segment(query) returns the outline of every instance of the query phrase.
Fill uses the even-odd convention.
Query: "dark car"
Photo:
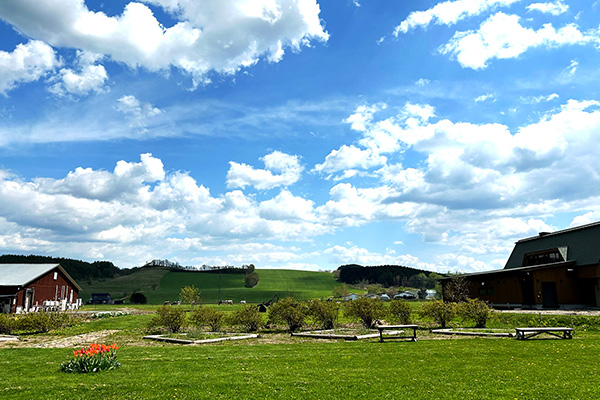
[[[109,293],[92,293],[90,298],[87,302],[86,304],[114,304],[114,302]]]

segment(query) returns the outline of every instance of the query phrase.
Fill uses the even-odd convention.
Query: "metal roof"
[[[515,246],[504,268],[511,269],[522,267],[525,255],[531,253],[552,249],[565,248],[567,257],[565,261],[573,261],[578,265],[585,265],[598,264],[600,261],[600,221],[597,222],[550,233],[541,233],[537,236],[523,239],[516,242]]]
[[[58,267],[73,284],[80,290],[82,289],[79,286],[62,267],[60,264],[0,264],[0,286],[24,286],[29,283],[46,274],[52,270]]]

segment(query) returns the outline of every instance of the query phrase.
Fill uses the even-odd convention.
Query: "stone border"
[[[348,335],[329,333],[334,331],[328,330],[324,331],[305,332],[297,333],[293,333],[290,335],[297,337],[303,337],[319,339],[341,339],[349,341],[354,341],[364,339],[375,338],[379,338],[381,334],[377,333],[362,335]],[[401,330],[399,331],[392,331],[386,332],[386,335],[393,335],[402,333],[405,331]]]
[[[515,337],[515,333],[505,332],[482,332],[474,331],[454,330],[451,328],[446,328],[444,329],[437,329],[431,330],[431,333],[437,334],[454,335],[473,336],[496,337]]]
[[[166,337],[162,335],[149,335],[142,337],[144,339],[167,342],[167,343],[184,344],[200,344],[213,343],[225,341],[236,340],[240,340],[256,338],[260,336],[257,334],[247,334],[249,335],[235,336],[228,336],[208,339],[196,340],[182,339]]]
[[[0,335],[0,342],[14,341],[18,341],[20,340],[18,336],[6,335]]]

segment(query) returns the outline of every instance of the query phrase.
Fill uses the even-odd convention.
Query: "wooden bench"
[[[379,330],[380,338],[379,342],[384,342],[383,333],[384,330],[396,330],[413,329],[413,336],[387,336],[388,339],[411,339],[411,341],[417,341],[416,330],[417,332],[418,325],[378,325],[375,327]]]
[[[574,331],[574,328],[562,327],[527,327],[525,328],[515,328],[516,332],[516,338],[519,340],[526,340],[544,333],[563,339],[572,339],[572,335]]]

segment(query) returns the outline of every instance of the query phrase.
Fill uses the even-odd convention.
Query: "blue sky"
[[[320,1],[312,0],[196,1],[190,0],[100,1],[66,0],[4,0],[0,5],[0,253],[51,255],[89,260],[107,259],[124,268],[160,257],[187,265],[254,264],[259,268],[334,269],[343,264],[398,264],[431,270],[471,272],[503,267],[516,239],[600,220],[600,92],[600,2],[587,0],[494,0],[416,1],[360,0]]]

